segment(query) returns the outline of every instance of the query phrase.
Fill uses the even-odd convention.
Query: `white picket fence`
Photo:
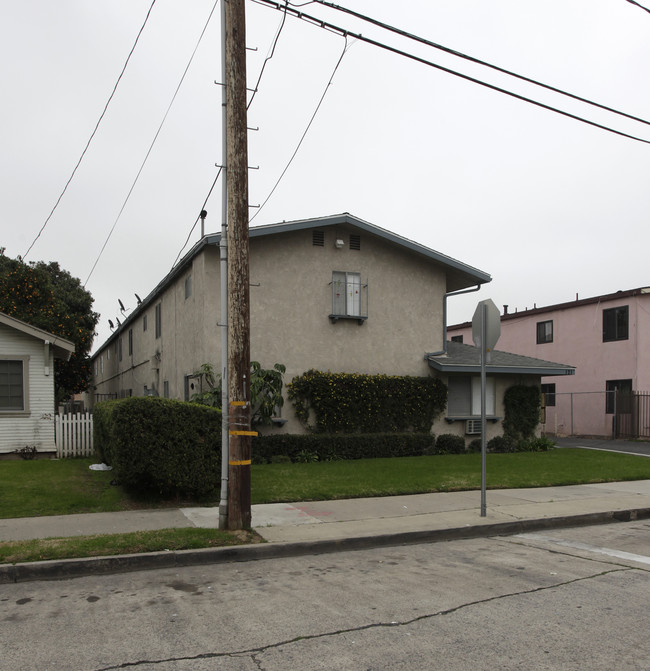
[[[89,412],[75,414],[57,414],[55,417],[55,439],[58,458],[85,456],[92,456],[94,452],[93,443],[93,415]]]

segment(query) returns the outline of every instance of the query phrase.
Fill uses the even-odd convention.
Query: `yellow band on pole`
[[[254,431],[249,431],[231,430],[230,432],[229,430],[229,435],[242,436],[258,436],[258,432]]]
[[[233,401],[229,403],[232,406],[246,406],[248,402],[244,401]]]
[[[249,459],[250,460],[230,461],[229,460],[229,465],[236,466],[242,466],[251,465],[251,460]]]

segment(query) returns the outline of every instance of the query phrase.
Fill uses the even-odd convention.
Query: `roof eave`
[[[575,375],[575,368],[568,367],[558,368],[534,367],[524,366],[520,367],[516,366],[507,366],[486,364],[486,373],[497,374],[536,375],[545,377],[550,376]],[[428,361],[430,367],[441,372],[450,373],[481,373],[481,366],[474,364],[465,365],[461,364],[446,364],[438,360],[430,359]]]

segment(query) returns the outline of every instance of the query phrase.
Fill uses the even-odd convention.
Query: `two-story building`
[[[504,306],[498,347],[524,355],[560,361],[569,361],[577,368],[575,376],[556,379],[542,378],[542,389],[545,393],[546,405],[545,432],[558,435],[650,437],[650,402],[644,394],[631,392],[648,392],[650,388],[650,288],[638,288],[583,299],[542,307],[511,312]],[[471,343],[471,324],[467,322],[447,327],[452,340]]]
[[[472,401],[472,379],[477,377],[475,364],[449,368],[454,360],[445,343],[445,305],[455,293],[478,288],[492,279],[487,273],[348,214],[250,228],[251,359],[268,368],[279,362],[286,366],[285,382],[311,369],[336,372],[422,376],[438,375],[446,381],[459,374],[471,382],[456,395],[467,394],[467,403],[453,416],[441,417],[436,433],[456,431],[464,435],[467,424],[455,420],[476,417],[480,412]],[[206,362],[221,370],[220,279],[220,234],[205,235],[181,261],[127,317],[94,355],[94,399],[153,394],[189,401],[200,382],[194,373]],[[517,361],[512,357],[506,366],[492,372],[496,383],[490,415],[495,419],[490,431],[499,433],[498,418],[502,417],[501,397],[505,387],[523,379],[538,385],[542,372],[551,373],[545,362]],[[286,424],[277,431],[298,432],[302,430],[289,405],[284,407]],[[567,367],[557,366],[557,374],[565,374]]]

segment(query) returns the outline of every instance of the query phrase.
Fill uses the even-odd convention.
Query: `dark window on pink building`
[[[547,321],[539,322],[537,324],[537,344],[541,344],[553,342],[553,323],[552,319]]]
[[[621,306],[619,307],[603,310],[603,342],[622,340],[628,339],[629,335],[629,306]]]
[[[632,379],[622,379],[620,380],[612,380],[606,381],[606,414],[613,414],[617,409],[619,413],[629,413],[630,398],[632,390]]]
[[[548,384],[541,384],[541,391],[545,397],[545,407],[556,406],[556,387],[555,383],[550,383]]]

